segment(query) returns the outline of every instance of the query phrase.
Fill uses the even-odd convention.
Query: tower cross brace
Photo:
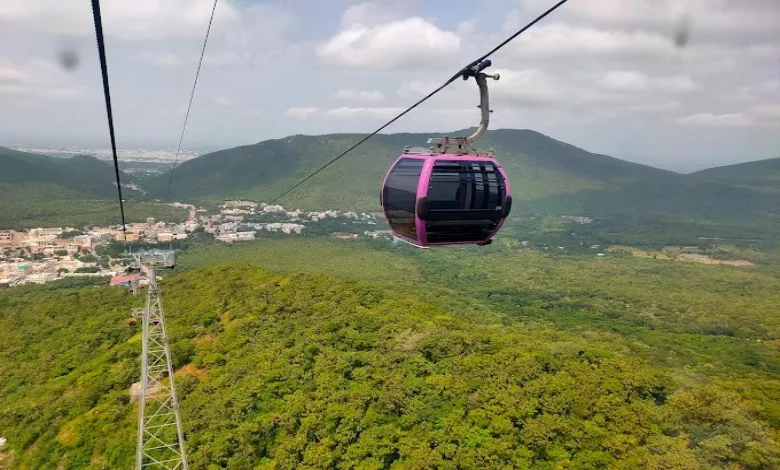
[[[137,440],[135,470],[145,469],[188,470],[185,447],[166,329],[161,291],[156,275],[156,269],[174,266],[174,252],[145,252],[133,254],[136,262],[148,276],[148,286],[145,307],[142,311],[134,308],[133,315],[142,315],[142,351]]]

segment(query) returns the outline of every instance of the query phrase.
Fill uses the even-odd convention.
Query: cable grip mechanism
[[[468,80],[472,76],[475,80],[479,88],[480,98],[481,119],[479,125],[476,130],[471,136],[465,137],[445,137],[429,138],[428,143],[434,145],[428,150],[433,153],[446,153],[451,152],[457,154],[466,154],[473,153],[480,156],[480,152],[473,149],[471,145],[484,135],[489,126],[491,110],[489,104],[489,95],[487,81],[487,77],[495,80],[499,80],[500,74],[487,74],[482,71],[492,65],[492,60],[486,59],[463,69],[461,76],[464,80]]]

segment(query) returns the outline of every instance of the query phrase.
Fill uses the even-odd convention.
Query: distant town
[[[186,150],[179,151],[177,159],[177,153],[175,149],[153,148],[121,148],[116,150],[119,161],[134,162],[169,163],[177,162],[181,163],[199,156],[205,152]],[[70,157],[78,155],[89,155],[102,160],[110,161],[112,158],[112,150],[108,148],[104,149],[88,148],[58,148],[36,147],[28,147],[9,145],[8,147],[19,151],[55,157]]]
[[[143,247],[158,246],[166,248],[193,238],[212,239],[222,243],[231,243],[255,240],[260,232],[266,236],[327,235],[344,239],[355,239],[361,237],[393,239],[390,230],[377,230],[376,218],[370,214],[336,210],[316,211],[289,210],[280,205],[271,205],[249,201],[234,200],[226,202],[215,211],[176,202],[173,206],[186,209],[189,214],[185,223],[166,222],[148,218],[146,222],[127,224],[123,232],[121,225],[104,227],[43,227],[20,231],[0,230],[0,288],[29,284],[40,284],[70,277],[112,277],[111,284],[126,284],[130,278],[124,275],[132,261],[124,251],[124,241]]]

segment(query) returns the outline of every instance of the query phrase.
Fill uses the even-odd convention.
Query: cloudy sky
[[[592,151],[683,171],[721,164],[780,156],[780,3],[776,0],[573,0],[491,58],[502,79],[491,83],[494,128],[529,128]],[[219,1],[185,141],[184,148],[210,150],[294,134],[369,132],[440,84],[466,63],[478,57],[550,5],[554,0],[477,0],[453,3],[443,0],[380,0],[370,3],[349,0]],[[0,0],[0,144],[108,147],[108,137],[91,12],[88,0]],[[119,147],[176,147],[213,0],[105,0],[101,3]],[[474,82],[459,81],[390,128],[389,132],[457,130],[478,123],[478,96]],[[75,51],[79,60],[76,69],[67,70],[58,64],[62,50]],[[688,31],[682,48],[674,43],[681,31]]]

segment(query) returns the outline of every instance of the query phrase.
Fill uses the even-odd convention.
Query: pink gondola
[[[482,120],[476,132],[470,137],[445,137],[429,139],[430,148],[404,149],[404,153],[393,164],[384,179],[380,199],[385,216],[395,236],[414,245],[423,247],[431,246],[468,244],[487,245],[502,226],[511,209],[511,189],[506,173],[490,151],[486,152],[473,149],[470,145],[483,135],[488,127],[490,113],[486,77],[498,79],[498,75],[491,76],[480,72],[491,63],[485,61],[464,72],[464,79],[474,76],[480,88]]]

